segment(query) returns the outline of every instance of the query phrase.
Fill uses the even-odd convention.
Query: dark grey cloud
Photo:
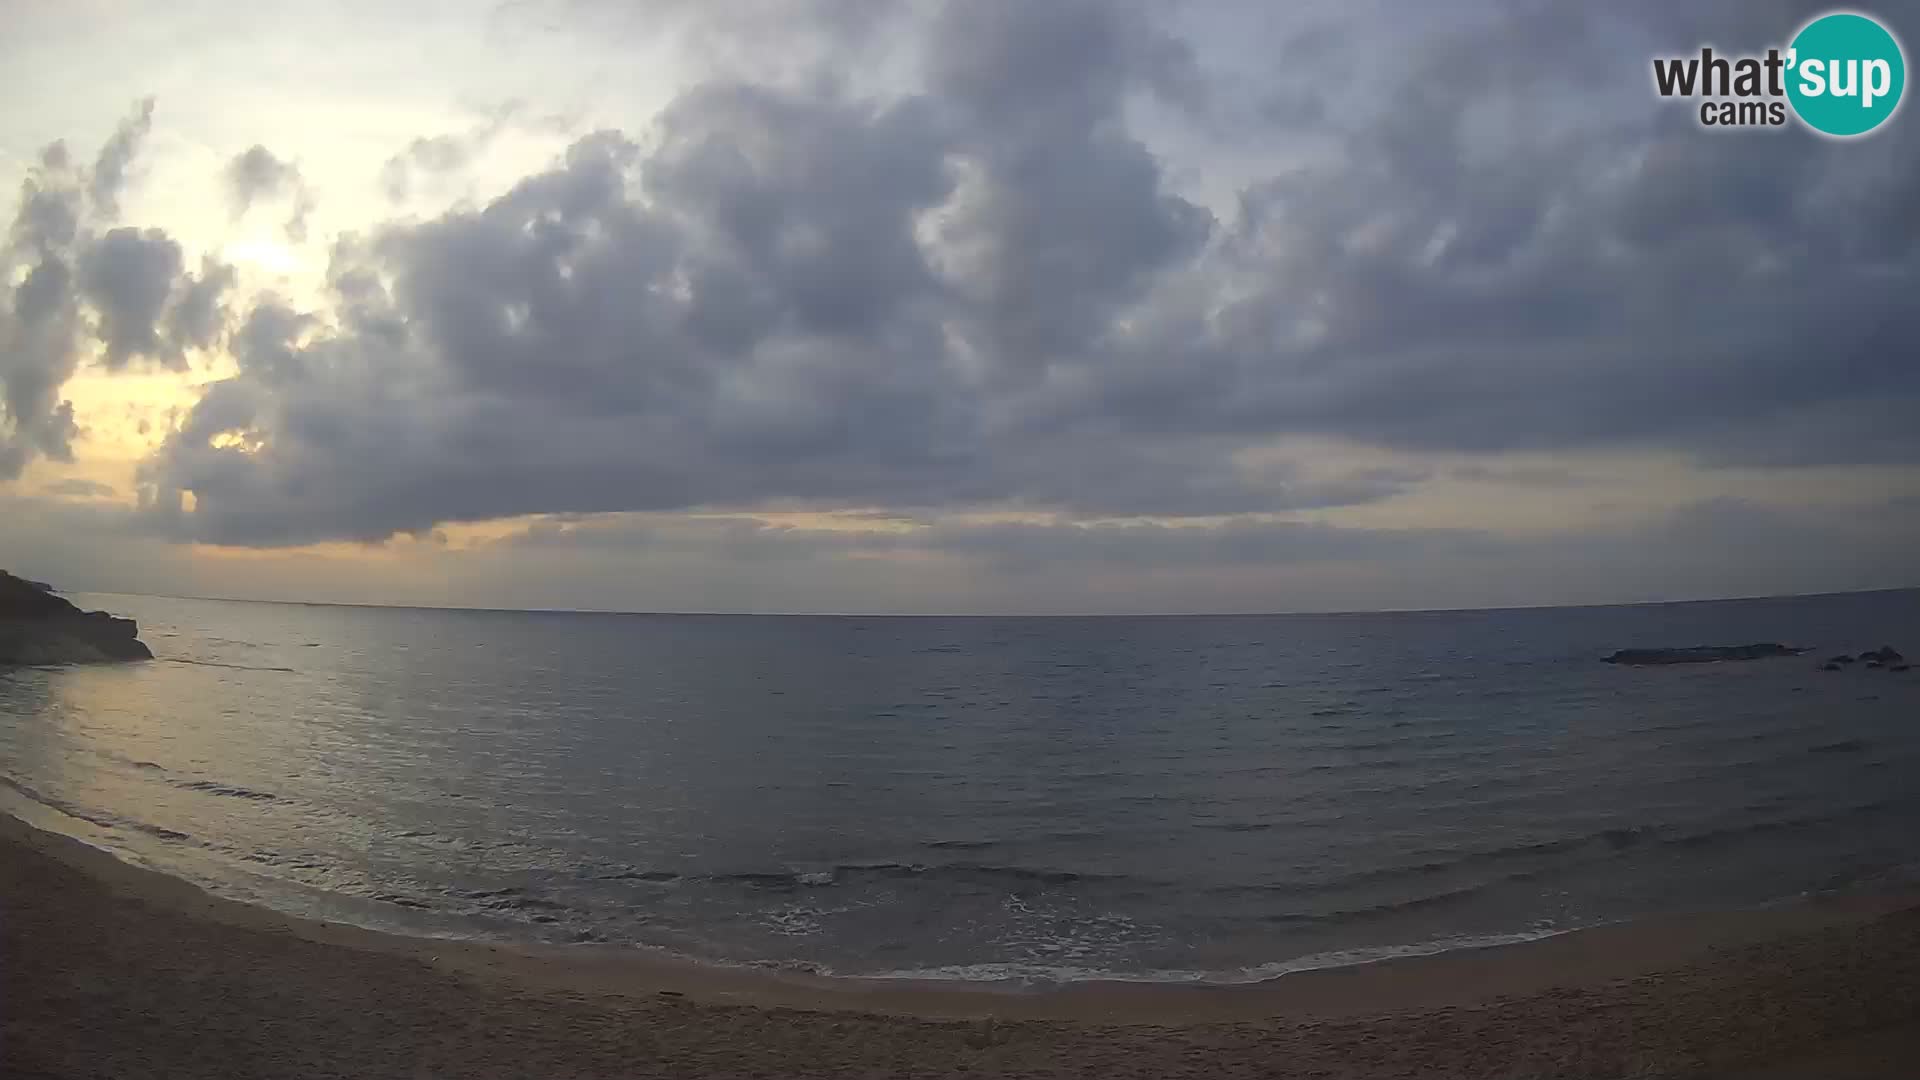
[[[1197,80],[1191,55],[1131,6],[1081,0],[1035,5],[1012,0],[948,4],[931,31],[930,82],[934,93],[963,117],[970,180],[941,229],[955,286],[980,305],[975,317],[992,340],[994,355],[1018,378],[1038,377],[1048,365],[1100,350],[1120,306],[1135,299],[1154,273],[1196,253],[1212,226],[1208,213],[1165,190],[1160,162],[1125,127],[1123,111],[1131,93],[1143,91],[1181,100]]]
[[[227,321],[225,295],[237,282],[237,274],[233,267],[209,256],[203,258],[200,273],[187,275],[167,316],[165,334],[177,352],[188,348],[209,349],[219,342]]]
[[[1229,318],[1201,327],[1196,316],[1145,343],[1151,356],[1179,357],[1189,407],[1169,409],[1160,394],[1134,395],[1161,423],[1329,433],[1412,450],[1491,451],[1636,443],[1682,449],[1720,460],[1742,460],[1795,418],[1823,411],[1836,423],[1763,455],[1774,464],[1917,459],[1920,437],[1887,415],[1886,402],[1920,405],[1920,373],[1896,359],[1920,331],[1920,316],[1896,298],[1916,283],[1912,184],[1920,148],[1910,125],[1859,145],[1832,144],[1795,131],[1741,135],[1700,132],[1687,113],[1654,106],[1643,84],[1648,42],[1683,52],[1695,31],[1673,32],[1647,9],[1527,8],[1517,15],[1438,41],[1395,82],[1380,115],[1345,132],[1338,163],[1254,186],[1221,261],[1245,276]],[[1589,43],[1625,37],[1633,43],[1598,73]],[[1128,400],[1115,382],[1080,406],[1102,416]]]
[[[42,150],[37,165],[22,183],[19,206],[9,230],[10,256],[17,257],[63,249],[75,240],[84,206],[84,189],[72,166],[70,154],[63,141],[55,141]]]
[[[161,229],[114,228],[80,251],[78,284],[82,296],[91,303],[98,316],[98,337],[105,347],[104,360],[110,369],[122,368],[134,357],[165,359],[169,350],[163,336],[162,316],[183,268],[182,248]]]
[[[0,413],[0,481],[16,478],[32,458],[42,455],[65,462],[72,459],[71,443],[78,433],[70,403],[61,400],[59,392],[77,367],[78,304],[74,293],[71,248],[79,228],[85,191],[63,143],[51,144],[23,183],[19,208],[9,230],[7,246],[0,251]]]
[[[96,335],[104,347],[102,359],[109,370],[119,370],[138,357],[175,369],[186,367],[186,349],[207,349],[218,341],[227,320],[222,294],[237,280],[233,268],[206,256],[197,275],[185,270],[182,247],[162,229],[118,227],[83,242],[77,252],[77,291],[94,315]]]
[[[289,239],[297,243],[304,242],[307,236],[307,217],[314,208],[314,196],[295,163],[277,157],[263,145],[256,144],[232,158],[223,172],[233,216],[238,219],[261,201],[287,202],[291,208],[283,229]]]
[[[94,206],[103,217],[110,219],[118,215],[118,196],[125,183],[127,170],[151,128],[155,104],[153,96],[138,101],[133,111],[121,124],[103,146],[96,160],[89,182],[90,197]]]
[[[702,0],[655,0],[642,6],[615,0],[581,0],[569,11],[578,21],[573,30],[599,37],[635,36],[653,42],[669,41],[673,54],[722,82],[746,80],[789,88],[805,84],[844,84],[917,48],[928,10],[940,6],[937,0],[737,0],[719,5]]]
[[[1919,129],[1910,124],[1846,145],[1787,132],[1709,133],[1650,95],[1647,57],[1717,40],[1762,43],[1794,28],[1794,5],[1605,6],[1490,4],[1429,13],[1412,28],[1334,22],[1265,91],[1217,87],[1203,59],[1150,4],[968,0],[889,24],[918,29],[916,80],[883,93],[832,79],[714,80],[684,92],[647,132],[598,132],[488,205],[372,229],[334,249],[329,312],[258,308],[236,340],[241,373],[215,386],[145,468],[149,508],[173,535],[259,546],[428,532],[439,523],[522,514],[769,507],[1022,508],[1097,519],[1248,514],[1375,501],[1423,482],[1417,471],[1321,476],[1245,453],[1286,436],[1321,436],[1418,454],[1648,447],[1715,464],[1920,463],[1920,370],[1907,360],[1920,331]],[[1316,152],[1249,183],[1220,218],[1180,191],[1136,119],[1143,108],[1219,131],[1244,97],[1260,138],[1275,130],[1257,102],[1294,101],[1279,118]],[[426,140],[422,158],[457,165],[458,151]],[[1004,530],[990,539],[1010,551],[1031,534]],[[815,40],[842,40],[823,14]],[[849,56],[872,40],[847,28]]]

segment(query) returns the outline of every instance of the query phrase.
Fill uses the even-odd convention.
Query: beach
[[[691,964],[632,950],[508,946],[403,937],[300,919],[223,899],[69,839],[6,818],[0,824],[0,1060],[8,1077],[692,1077],[881,1076],[1180,1077],[1710,1077],[1724,1080],[1906,1076],[1920,1055],[1920,910],[1910,898],[1862,899],[1587,930],[1525,944],[1296,974],[1245,988],[1096,984],[1018,993],[952,985],[821,979]]]

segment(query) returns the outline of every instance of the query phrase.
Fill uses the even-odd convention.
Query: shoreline
[[[0,814],[0,1002],[0,1059],[26,1076],[243,1076],[293,1074],[516,1076],[840,1076],[1222,1076],[1697,1077],[1724,1080],[1905,1076],[1920,1047],[1920,896],[1846,897],[1756,911],[1624,922],[1527,942],[1298,972],[1239,986],[1092,981],[1039,988],[823,976],[709,965],[623,945],[509,945],[414,937],[301,918],[219,896],[76,839]],[[254,1063],[247,1068],[208,1059],[207,1037]]]
[[[0,843],[26,845],[122,895],[222,926],[290,935],[313,943],[406,957],[459,976],[616,997],[669,994],[697,1002],[933,1020],[1020,1019],[1181,1026],[1268,1018],[1339,1019],[1477,1005],[1497,999],[1582,989],[1659,974],[1722,949],[1757,945],[1779,937],[1843,928],[1893,915],[1920,915],[1920,895],[1820,897],[1755,909],[1662,916],[1542,934],[1537,937],[1297,969],[1251,981],[1167,980],[1121,976],[1042,982],[824,974],[696,958],[637,944],[556,944],[417,935],[292,914],[261,904],[222,896],[184,878],[126,861],[108,849],[0,810]]]
[[[298,918],[207,893],[187,881],[129,864],[82,841],[0,814],[0,1060],[17,1076],[660,1076],[1353,1077],[1697,1077],[1754,1080],[1807,1076],[1899,1077],[1920,1046],[1920,905],[1911,897],[1860,898],[1765,911],[1701,915],[1575,931],[1539,941],[1302,972],[1243,987],[1088,982],[1020,992],[987,985],[847,979],[719,967],[608,946],[506,946],[396,935]],[[1776,1072],[1780,1061],[1820,1062],[1813,1072]]]

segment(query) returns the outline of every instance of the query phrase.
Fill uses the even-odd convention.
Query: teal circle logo
[[[1788,97],[1796,114],[1810,127],[1828,136],[1853,137],[1874,130],[1892,116],[1901,102],[1905,79],[1904,55],[1897,39],[1876,20],[1856,13],[1844,12],[1825,15],[1807,24],[1790,43]]]

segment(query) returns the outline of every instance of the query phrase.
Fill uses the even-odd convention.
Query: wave
[[[1755,835],[1835,823],[1882,811],[1920,805],[1920,798],[1882,800],[1856,805],[1835,811],[1760,821],[1705,830],[1664,839],[1662,843],[1683,848],[1697,848]]]
[[[137,822],[130,822],[130,827],[160,839],[174,842],[192,839],[191,835],[181,831],[147,823]]]
[[[1064,870],[983,863],[928,864],[895,862],[838,863],[811,869],[753,870],[700,874],[689,874],[633,868],[597,875],[597,880],[642,882],[653,884],[694,883],[740,886],[754,889],[784,891],[829,887],[873,880],[910,880],[996,882],[1058,887],[1082,883],[1124,880],[1122,876]]]
[[[184,790],[197,791],[213,795],[256,801],[277,801],[280,797],[272,793],[249,789],[235,785],[229,785],[207,780],[200,781],[170,781],[173,785]]]
[[[870,974],[846,973],[846,977],[881,980],[918,981],[926,980],[1041,985],[1084,982],[1182,984],[1233,986],[1261,983],[1290,974],[1319,970],[1360,966],[1387,961],[1537,941],[1574,931],[1579,927],[1560,927],[1494,934],[1453,936],[1417,943],[1323,952],[1237,969],[1217,971],[1172,969],[1120,972],[1081,967],[1018,962],[990,963],[896,970]],[[843,974],[827,967],[813,966],[809,970],[832,978]]]
[[[1862,739],[1850,739],[1809,748],[1808,753],[1846,753],[1861,752],[1872,745],[1869,741]]]
[[[1300,896],[1323,895],[1358,888],[1516,862],[1532,862],[1542,864],[1498,875],[1473,885],[1388,904],[1342,910],[1325,915],[1301,916],[1305,920],[1361,916],[1446,902],[1498,884],[1533,880],[1583,863],[1554,863],[1556,858],[1588,853],[1602,860],[1642,846],[1698,849],[1762,834],[1843,822],[1858,817],[1904,806],[1920,805],[1920,798],[1901,800],[1881,800],[1849,806],[1830,812],[1761,820],[1695,831],[1679,831],[1656,825],[1614,827],[1576,835],[1448,854],[1443,857],[1359,871],[1326,879],[1223,886],[1208,891],[1225,894],[1248,893]]]
[[[572,907],[565,903],[530,893],[518,888],[508,887],[491,890],[472,890],[457,894],[483,909],[493,912],[534,913],[536,921],[546,921],[537,917],[550,913],[573,911]]]
[[[189,833],[145,822],[124,818],[102,811],[95,811],[58,797],[49,795],[10,777],[0,776],[0,785],[31,801],[65,816],[108,830],[127,828],[170,842],[190,841],[194,838]]]
[[[1211,891],[1223,893],[1262,893],[1292,895],[1308,895],[1341,891],[1361,886],[1434,875],[1457,870],[1518,860],[1535,859],[1572,853],[1584,849],[1610,853],[1624,850],[1653,838],[1656,831],[1650,827],[1623,827],[1604,829],[1582,835],[1528,842],[1456,853],[1446,853],[1441,857],[1415,863],[1404,863],[1364,870],[1326,879],[1223,886]]]
[[[1531,880],[1539,875],[1531,871],[1519,871],[1457,888],[1417,895],[1404,899],[1321,912],[1276,912],[1261,916],[1259,921],[1276,924],[1301,925],[1325,925],[1388,918],[1410,912],[1445,906],[1473,899],[1501,886]]]
[[[1500,885],[1529,881],[1602,862],[1642,847],[1698,848],[1763,833],[1826,824],[1892,808],[1896,803],[1878,800],[1828,813],[1757,821],[1691,832],[1653,825],[1611,827],[1573,835],[1532,840],[1474,850],[1438,853],[1423,859],[1317,879],[1218,885],[1201,889],[1213,895],[1323,896],[1488,868],[1509,868],[1456,887],[1383,903],[1307,915],[1274,917],[1278,920],[1320,921],[1369,917],[1453,902]],[[655,885],[704,884],[783,892],[842,887],[877,881],[926,881],[1010,887],[1066,888],[1115,883],[1154,884],[1137,876],[980,862],[925,863],[907,862],[852,862],[812,867],[706,873],[688,873],[631,867],[595,875],[597,880],[634,882]],[[1256,832],[1284,826],[1257,822],[1202,823],[1199,827],[1232,832]],[[987,842],[935,842],[923,845],[967,849]]]
[[[1651,827],[1604,830],[1585,837],[1523,845],[1475,854],[1459,860],[1434,862],[1362,872],[1329,883],[1295,890],[1302,892],[1332,892],[1342,888],[1408,877],[1433,874],[1473,864],[1494,862],[1520,855],[1560,855],[1586,848],[1604,848],[1607,856],[1643,844],[1688,849],[1707,847],[1752,836],[1836,823],[1905,805],[1920,805],[1920,799],[1875,801],[1828,813],[1767,820],[1695,832],[1663,835]],[[1385,917],[1466,900],[1505,885],[1538,880],[1560,868],[1537,867],[1512,871],[1456,888],[1383,903],[1316,913],[1284,913],[1264,917],[1271,922],[1326,923]],[[1289,891],[1287,886],[1262,887],[1262,891]]]
[[[66,816],[108,829],[114,828],[123,823],[109,815],[93,812],[69,801],[45,794],[27,784],[0,774],[0,786],[11,790],[30,801],[58,812]]]
[[[280,666],[257,666],[206,660],[172,657],[159,657],[159,662],[185,665],[215,667],[239,670],[286,673],[295,673],[295,668]]]
[[[630,870],[599,875],[597,880],[618,881],[639,881],[653,883],[670,883],[682,880],[682,875],[667,871]]]
[[[1520,859],[1549,859],[1588,850],[1603,859],[1642,845],[1698,849],[1755,835],[1833,823],[1896,807],[1894,801],[1881,801],[1851,806],[1837,812],[1761,821],[1688,833],[1665,833],[1654,827],[1610,828],[1581,836],[1514,845],[1468,853],[1455,858],[1367,870],[1324,881],[1223,887],[1215,892],[1252,892],[1295,896],[1320,895]],[[1262,916],[1263,921],[1278,923],[1321,924],[1380,918],[1466,901],[1503,886],[1533,881],[1580,864],[1563,864],[1516,869],[1456,887],[1381,903],[1317,912],[1280,912]]]

